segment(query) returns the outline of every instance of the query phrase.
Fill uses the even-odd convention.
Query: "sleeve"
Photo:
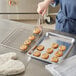
[[[54,7],[59,4],[59,0],[54,0],[54,3],[49,4],[53,7]]]

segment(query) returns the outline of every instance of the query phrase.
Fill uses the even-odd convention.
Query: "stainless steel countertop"
[[[48,64],[43,62],[33,59],[32,58],[24,74],[18,75],[13,75],[16,76],[53,76],[45,69],[45,65]],[[19,27],[24,26],[29,29],[33,28],[33,25],[26,24],[12,21],[8,20],[3,20],[5,19],[2,20],[1,18],[0,23],[0,43],[12,32],[15,28]],[[46,29],[45,28],[45,33],[47,31],[51,31],[57,33],[58,33],[69,36],[74,37],[76,40],[76,36],[75,35],[65,34],[67,33],[62,33],[57,31]],[[73,47],[71,52],[70,52],[69,56],[75,55],[76,53],[76,42]],[[6,50],[6,52],[9,51],[7,48],[0,46],[0,54],[5,52],[2,51],[4,50],[2,49]],[[51,26],[50,25],[50,27],[51,27]],[[11,50],[11,49],[10,48],[10,50]],[[24,56],[24,55],[23,54],[23,56]]]

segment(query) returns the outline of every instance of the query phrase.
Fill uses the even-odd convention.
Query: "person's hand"
[[[41,13],[43,17],[46,12],[49,4],[47,4],[44,0],[42,3],[41,1],[38,5],[37,11],[40,15]]]
[[[41,13],[43,17],[44,15],[45,14],[50,3],[54,1],[55,0],[46,0],[44,1],[39,3],[38,6],[37,11],[40,15]]]

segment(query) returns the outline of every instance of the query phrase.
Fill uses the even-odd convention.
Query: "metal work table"
[[[45,69],[45,66],[47,63],[42,62],[34,59],[31,59],[31,61],[30,61],[29,65],[27,66],[25,73],[19,75],[14,75],[14,76],[53,76]],[[14,29],[18,27],[24,26],[29,29],[33,28],[33,25],[29,25],[29,24],[23,24],[24,23],[14,22],[14,21],[10,21],[10,20],[0,20],[0,44]],[[3,46],[2,45],[0,46],[0,55],[1,53],[9,52],[11,50],[11,51],[15,51],[16,52],[16,50],[10,48],[9,49]],[[71,34],[62,33],[54,30],[55,30],[45,29],[45,33],[46,31],[51,31],[51,32],[59,33],[59,34],[62,34],[67,36],[74,37],[76,39],[76,36],[75,35],[70,35]],[[74,45],[70,53],[69,56],[75,55],[76,54],[76,43]],[[25,54],[23,54],[23,53],[21,54],[24,57]],[[18,52],[20,54],[20,52]],[[27,34],[29,34],[27,33]],[[22,54],[23,54],[23,55]]]

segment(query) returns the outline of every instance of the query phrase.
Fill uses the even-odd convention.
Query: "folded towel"
[[[46,69],[50,71],[53,75],[54,76],[76,76],[76,55],[75,55],[71,57],[66,59],[60,63],[58,64],[49,64],[45,66]]]

